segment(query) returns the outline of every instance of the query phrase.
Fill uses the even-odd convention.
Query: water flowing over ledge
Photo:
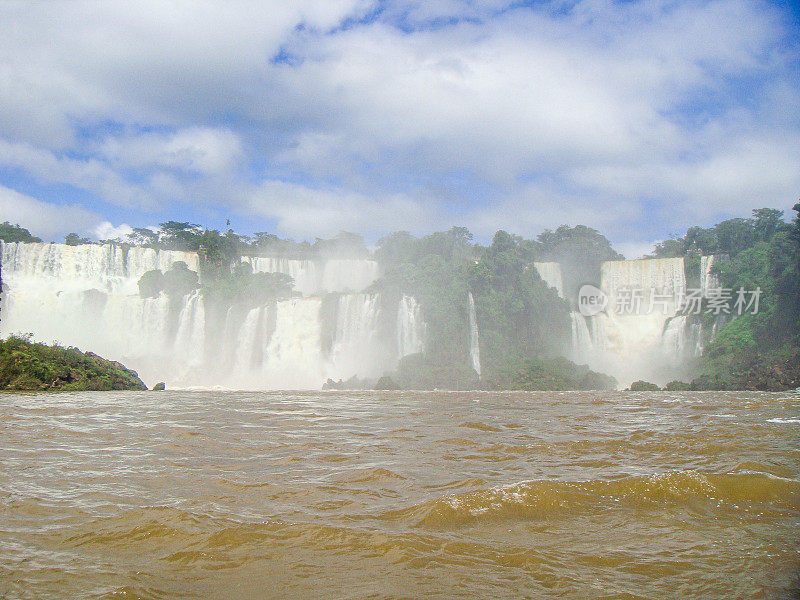
[[[363,292],[381,275],[378,262],[366,259],[298,259],[279,256],[242,257],[255,273],[282,273],[292,277],[299,296],[245,307],[234,305],[221,312],[199,291],[176,298],[163,294],[143,299],[138,292],[139,277],[154,269],[166,271],[181,261],[194,271],[199,271],[199,257],[194,253],[104,244],[68,245],[37,243],[6,243],[2,245],[3,309],[0,334],[33,332],[38,340],[78,346],[130,365],[151,383],[165,379],[170,385],[260,389],[287,388],[318,389],[327,379],[344,380],[354,377],[373,379],[393,370],[401,358],[425,349],[426,328],[419,303],[411,295],[389,296]],[[587,317],[578,310],[572,274],[557,262],[533,263],[539,275],[571,306],[572,360],[615,376],[621,384],[644,377],[661,383],[686,376],[719,324],[706,325],[682,312],[681,302],[688,290],[684,258],[603,262],[597,285],[609,303],[604,311]],[[472,368],[481,376],[480,314],[476,314],[472,293],[465,298],[469,324],[468,349]],[[712,272],[715,256],[701,257],[699,286],[703,295],[719,284]],[[640,310],[629,314],[614,310],[630,290],[641,290]]]
[[[304,297],[269,301],[253,308],[233,306],[220,315],[200,291],[175,299],[163,293],[155,297],[141,298],[137,281],[147,270],[168,270],[179,261],[198,271],[199,259],[194,253],[94,244],[79,245],[7,243],[2,245],[3,307],[0,328],[2,335],[32,332],[38,340],[77,346],[122,362],[139,372],[147,382],[165,381],[172,386],[220,386],[244,389],[319,389],[326,379],[376,378],[395,368],[399,359],[424,349],[425,327],[417,300],[404,294],[394,301],[377,294],[358,293],[378,277],[378,265],[375,261],[348,259],[319,261],[253,257],[247,259],[255,271],[285,273],[295,278]]]

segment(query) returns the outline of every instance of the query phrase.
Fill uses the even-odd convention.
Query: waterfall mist
[[[174,387],[211,386],[252,389],[319,389],[327,379],[376,378],[394,369],[401,357],[424,349],[425,329],[417,301],[408,295],[395,298],[362,291],[379,277],[379,266],[374,260],[341,258],[296,260],[283,257],[243,257],[256,273],[285,273],[294,279],[296,296],[283,299],[249,299],[251,305],[226,305],[223,299],[205,296],[198,290],[175,296],[162,292],[153,297],[141,297],[138,283],[143,274],[155,270],[167,272],[178,263],[183,263],[192,271],[199,272],[199,258],[195,253],[105,244],[68,245],[41,243],[6,243],[2,244],[3,305],[0,335],[32,333],[37,340],[79,347],[120,361],[137,371],[149,385],[161,380]]]

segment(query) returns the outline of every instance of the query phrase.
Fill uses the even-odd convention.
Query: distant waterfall
[[[584,362],[589,358],[594,346],[586,319],[583,315],[575,311],[570,312],[571,324],[571,334],[573,357],[577,360]]]
[[[615,375],[623,385],[634,379],[646,378],[662,383],[671,378],[684,377],[689,364],[701,350],[699,326],[681,312],[687,291],[686,277],[683,257],[676,258],[611,261],[602,264],[601,288],[608,300],[606,311],[591,318],[592,322],[592,339],[596,348],[595,357],[589,364]]]
[[[689,319],[688,315],[678,315],[668,320],[664,329],[661,340],[661,346],[667,354],[680,360],[690,360],[700,355],[703,349],[703,332],[700,324]]]
[[[74,246],[51,243],[1,243],[2,247],[2,261],[4,280],[9,282],[26,280],[49,281],[48,289],[61,292],[75,290],[96,289],[106,292],[133,293],[138,292],[137,281],[147,271],[157,269],[165,271],[175,262],[182,261],[192,270],[198,271],[198,256],[194,253],[135,247],[126,248],[115,244],[89,244]]]
[[[472,294],[470,291],[468,295],[469,307],[470,341],[470,355],[473,367],[479,378],[481,375],[481,369],[480,352],[479,337],[476,314],[474,299]]]
[[[294,289],[304,295],[311,295],[320,291],[320,279],[315,261],[309,260],[302,260],[279,257],[242,257],[242,261],[251,265],[253,272],[280,273],[291,276],[294,281]]]
[[[300,388],[318,388],[327,378],[348,380],[352,376],[376,378],[395,366],[401,355],[397,354],[391,342],[380,335],[381,300],[379,294],[345,294],[336,299],[334,312],[326,317],[322,312],[323,303],[320,298],[298,298],[278,301],[250,311],[244,320],[238,334],[235,363],[227,383],[233,387]],[[323,331],[330,327],[332,334],[329,351],[323,343]],[[411,336],[421,340],[425,328],[419,324]]]
[[[12,333],[33,333],[37,340],[73,345],[121,360],[134,356],[170,356],[174,339],[169,339],[170,303],[166,297],[143,299],[139,297],[138,280],[144,272],[155,269],[167,270],[174,262],[183,261],[191,268],[197,269],[197,254],[134,247],[126,248],[111,244],[90,244],[75,246],[40,243],[2,243],[2,258],[4,309],[0,323],[0,335],[6,336]],[[199,310],[196,304],[191,311]]]
[[[293,259],[282,257],[242,257],[242,261],[251,265],[254,272],[281,273],[289,275],[294,279],[294,289],[305,296],[333,292],[360,291],[372,284],[379,276],[379,266],[376,261],[361,259],[329,259],[325,260]]]
[[[361,292],[379,276],[375,261],[340,259],[313,261],[263,257],[247,259],[256,271],[284,272],[292,276],[304,293],[314,294],[333,289],[356,290],[334,296],[311,296],[268,301],[259,306],[214,307],[199,290],[180,298],[169,298],[163,293],[154,298],[139,297],[138,278],[151,269],[167,270],[180,260],[193,270],[198,270],[197,254],[95,243],[83,245],[2,243],[3,308],[0,335],[32,332],[37,340],[76,346],[122,362],[138,371],[148,384],[163,380],[172,386],[218,386],[255,389],[292,388],[319,389],[326,379],[376,378],[394,369],[402,356],[424,350],[425,327],[417,300],[407,295],[386,306],[380,295]]]
[[[183,357],[184,362],[189,366],[194,367],[202,366],[204,359],[205,337],[205,310],[203,298],[198,291],[189,296],[179,315],[178,326],[174,348],[175,353]]]
[[[563,298],[565,297],[561,268],[561,265],[557,262],[535,262],[534,266],[539,275],[550,288],[555,288],[559,296]]]
[[[707,296],[709,290],[719,288],[720,284],[717,276],[711,272],[712,268],[717,260],[715,255],[701,256],[700,277],[700,285],[701,293],[703,297]]]
[[[576,310],[572,310],[570,314],[571,332],[571,357],[577,361],[583,363],[591,359],[595,348],[586,317]],[[561,267],[559,262],[535,262],[534,265],[541,278],[546,282],[549,287],[554,288],[562,299],[566,300]]]
[[[371,260],[357,259],[327,259],[324,264],[320,291],[331,292],[360,291],[372,284],[379,276],[379,266],[377,262]]]
[[[396,330],[397,328],[397,353],[399,358],[412,354],[418,353],[424,351],[424,344],[425,326],[420,313],[420,307],[415,298],[407,295],[403,295],[398,305]]]

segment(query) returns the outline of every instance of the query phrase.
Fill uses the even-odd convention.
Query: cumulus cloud
[[[124,241],[129,234],[133,232],[133,228],[130,226],[124,223],[118,226],[115,226],[107,220],[95,226],[93,230],[94,238],[101,240],[117,240]]]
[[[21,225],[30,230],[32,234],[42,238],[46,241],[51,240],[59,241],[67,233],[74,232],[82,234],[92,234],[102,220],[99,214],[76,205],[61,206],[41,201],[0,185],[0,213],[2,220]]]
[[[96,157],[75,158],[23,143],[11,143],[0,139],[0,165],[22,170],[40,182],[49,183],[63,183],[95,194],[104,200],[113,204],[130,205],[140,207],[153,207],[153,199],[143,187],[126,179],[123,174],[111,168],[108,164]]]
[[[748,212],[753,206],[791,207],[800,186],[800,96],[796,84],[798,58],[789,16],[778,3],[756,0],[606,2],[593,0],[553,1],[524,6],[505,0],[388,0],[305,0],[291,3],[116,3],[0,4],[0,22],[8,23],[0,53],[0,164],[11,187],[16,177],[33,179],[45,188],[66,185],[89,193],[93,212],[110,203],[128,207],[150,223],[152,210],[198,220],[210,211],[233,210],[252,219],[254,230],[273,223],[282,233],[305,237],[347,229],[378,235],[398,227],[421,232],[463,223],[484,238],[500,227],[528,235],[562,223],[588,223],[631,245],[662,236],[684,224]]]
[[[104,140],[100,148],[101,155],[115,165],[125,168],[154,168],[175,169],[191,173],[210,175],[217,175],[229,172],[233,169],[237,160],[241,159],[243,151],[239,137],[228,129],[217,129],[193,127],[169,133],[145,133],[120,137],[109,137]]]
[[[306,186],[278,181],[267,181],[249,192],[245,205],[247,210],[274,221],[279,234],[302,237],[315,236],[320,237],[331,236],[341,231],[356,232],[374,237],[391,230],[402,229],[416,233],[429,232],[432,225],[445,226],[441,215],[436,213],[436,208],[399,194],[385,197],[374,197],[350,192],[340,189],[319,189]],[[394,227],[387,227],[387,223],[393,223]]]

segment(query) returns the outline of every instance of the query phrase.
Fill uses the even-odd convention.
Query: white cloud
[[[137,184],[128,182],[124,176],[99,159],[93,157],[81,159],[58,155],[48,150],[21,143],[10,143],[0,138],[0,165],[21,169],[41,181],[47,183],[64,183],[94,193],[110,203],[140,207],[153,207],[153,199],[147,191]]]
[[[232,3],[151,2],[143,3],[0,3],[0,22],[8,24],[0,51],[0,165],[46,184],[63,184],[87,191],[99,200],[146,211],[234,210],[276,222],[282,232],[305,237],[346,229],[380,233],[401,227],[419,232],[463,223],[485,237],[500,227],[530,235],[563,222],[585,222],[622,240],[672,229],[691,220],[745,212],[757,205],[789,206],[800,188],[800,94],[792,77],[798,55],[785,43],[788,27],[777,4],[756,0],[610,2],[603,0],[537,2],[533,9],[506,1],[396,0],[381,4],[378,18],[338,28],[345,18],[365,16],[379,6],[368,0]]]
[[[301,237],[316,236],[321,237],[334,235],[341,231],[355,232],[374,237],[389,230],[405,229],[415,233],[428,232],[434,224],[443,226],[443,220],[434,207],[426,205],[403,195],[374,198],[337,189],[317,189],[301,185],[277,181],[267,181],[249,193],[244,208],[257,214],[275,220],[279,234]]]
[[[108,221],[104,221],[95,227],[93,230],[94,237],[99,240],[119,240],[124,241],[127,237],[133,231],[132,227],[124,223],[116,227]]]
[[[109,137],[104,140],[100,148],[100,153],[113,164],[125,168],[144,168],[153,167],[178,170],[207,175],[218,175],[227,173],[234,169],[237,160],[241,160],[243,153],[240,138],[228,129],[216,129],[193,127],[167,134],[163,133],[146,133],[121,137]]]
[[[57,241],[61,240],[66,233],[75,232],[81,234],[90,234],[101,223],[102,219],[97,213],[74,205],[60,206],[38,200],[0,185],[0,213],[2,220],[21,225],[30,230],[32,234],[42,238],[46,241],[52,240]]]

